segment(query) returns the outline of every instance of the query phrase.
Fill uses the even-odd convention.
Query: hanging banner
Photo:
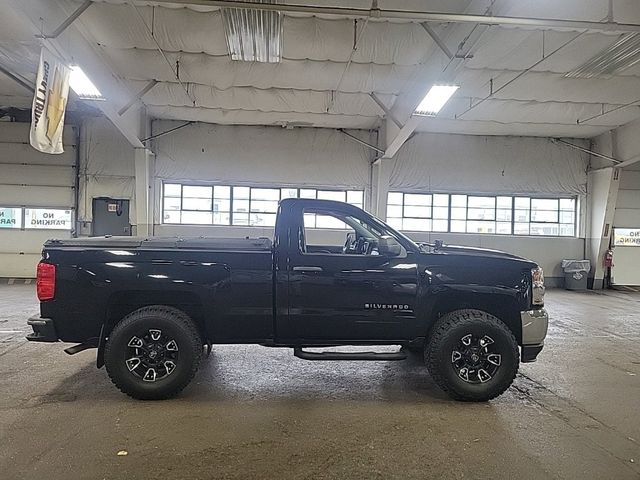
[[[32,147],[44,153],[55,154],[63,154],[63,131],[65,110],[68,98],[70,69],[55,56],[44,47],[42,47],[36,82],[36,86],[32,108],[32,118],[30,134],[30,142]]]

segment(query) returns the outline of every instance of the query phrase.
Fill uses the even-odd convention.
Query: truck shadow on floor
[[[226,346],[218,349],[209,357],[204,357],[199,370],[191,383],[177,398],[196,402],[221,401],[238,401],[247,402],[304,400],[389,401],[434,402],[451,401],[434,383],[419,356],[411,355],[406,361],[386,362],[314,362],[297,359],[286,350],[274,349],[252,346]],[[130,400],[111,383],[105,369],[97,370],[92,359],[89,363],[64,379],[54,388],[45,394],[29,398],[24,406],[34,406],[50,403],[96,400],[107,401]]]

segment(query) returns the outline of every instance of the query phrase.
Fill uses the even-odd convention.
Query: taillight
[[[44,301],[53,299],[55,295],[55,285],[56,269],[55,265],[40,262],[37,267],[37,277],[36,284],[37,296],[40,301]]]

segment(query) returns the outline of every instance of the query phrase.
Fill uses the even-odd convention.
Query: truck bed
[[[205,237],[142,237],[120,236],[105,236],[103,237],[88,237],[69,239],[53,239],[46,242],[44,247],[51,248],[64,247],[85,249],[90,248],[104,249],[108,248],[152,250],[160,249],[164,250],[171,249],[196,250],[225,251],[270,251],[272,247],[272,241],[266,237],[256,238],[227,238]]]

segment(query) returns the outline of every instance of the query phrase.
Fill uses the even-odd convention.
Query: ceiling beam
[[[57,38],[67,28],[85,11],[93,4],[92,0],[85,0],[82,4],[63,21],[51,34],[45,34],[39,35],[39,38],[49,39],[53,38]]]
[[[631,158],[616,165],[617,168],[623,168],[639,162],[640,162],[640,154],[636,156]]]
[[[381,109],[387,116],[391,120],[396,124],[398,128],[402,128],[403,124],[397,119],[393,113],[375,93],[372,91],[369,95],[372,99]]]
[[[26,79],[22,77],[18,74],[13,72],[6,67],[0,64],[0,71],[9,78],[27,90],[32,93],[34,92],[34,85],[32,84]]]
[[[396,131],[394,135],[388,135],[393,130],[389,128],[389,123],[387,122],[387,146],[384,153],[381,158],[384,159],[392,159],[402,146],[410,137],[421,122],[423,117],[416,115],[412,115],[407,121],[402,128]]]
[[[255,3],[246,1],[226,0],[154,0],[155,4],[171,4],[201,6],[225,8],[237,8],[297,13],[319,14],[353,18],[366,18],[392,20],[399,20],[447,23],[465,23],[491,25],[504,25],[528,27],[584,29],[595,31],[640,32],[640,24],[626,23],[619,23],[611,21],[600,22],[569,19],[554,19],[530,17],[497,16],[493,15],[488,16],[460,13],[446,13],[411,10],[384,9],[374,8],[370,9],[326,6],[287,4],[283,3]],[[134,3],[143,4],[140,0],[129,0],[128,3]]]

